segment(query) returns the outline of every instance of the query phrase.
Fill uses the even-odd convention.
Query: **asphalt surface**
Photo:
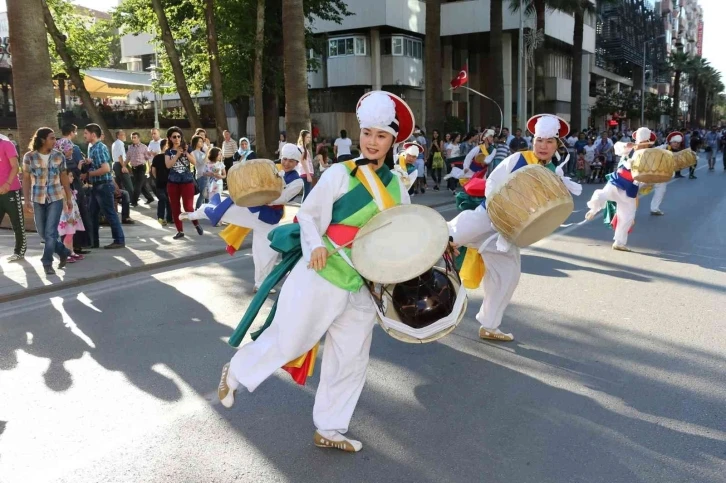
[[[501,328],[514,333],[517,341],[507,344],[478,341],[476,315],[482,290],[471,291],[467,316],[454,333],[436,343],[418,346],[399,343],[376,328],[367,382],[349,432],[364,443],[363,452],[353,455],[313,447],[311,414],[317,374],[306,387],[297,386],[281,370],[252,394],[240,394],[233,410],[224,409],[215,398],[220,369],[234,351],[225,343],[251,297],[252,262],[248,252],[215,258],[0,305],[0,481],[5,482],[553,482],[726,482],[726,172],[698,170],[699,180],[674,180],[662,206],[666,217],[649,217],[645,197],[629,242],[635,253],[612,252],[612,232],[598,220],[582,224],[585,203],[595,186],[587,186],[570,220],[555,235],[522,252],[523,276]],[[447,219],[455,216],[454,208],[441,208]]]

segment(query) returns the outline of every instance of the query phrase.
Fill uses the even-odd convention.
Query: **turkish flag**
[[[467,83],[469,79],[468,74],[468,67],[465,65],[459,73],[456,78],[454,78],[451,82],[452,89],[455,89]]]

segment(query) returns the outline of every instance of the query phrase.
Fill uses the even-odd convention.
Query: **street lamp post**
[[[658,40],[667,37],[663,34],[655,38],[644,41],[643,58],[643,64],[642,66],[643,70],[642,75],[641,98],[641,107],[640,126],[643,127],[644,125],[644,116],[645,90],[646,62],[647,47],[649,43],[654,42]]]
[[[158,80],[157,67],[154,63],[147,69],[151,71],[152,88],[152,92],[154,96],[154,127],[159,130],[159,105],[157,95],[152,83]]]

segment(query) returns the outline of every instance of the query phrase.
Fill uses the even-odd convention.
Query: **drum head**
[[[242,207],[255,207],[269,204],[280,197],[280,190],[267,190],[265,191],[258,191],[252,192],[242,195],[238,195],[232,199],[236,205]]]
[[[376,283],[391,284],[407,281],[417,277],[433,267],[447,249],[449,236],[448,227],[443,217],[433,209],[422,205],[398,205],[376,215],[362,227],[356,236],[351,251],[352,263],[363,278]]]

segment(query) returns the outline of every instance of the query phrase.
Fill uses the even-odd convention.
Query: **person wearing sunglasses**
[[[194,175],[191,170],[191,165],[195,163],[195,158],[187,152],[187,146],[180,128],[176,127],[170,127],[167,132],[168,148],[165,153],[165,164],[169,171],[167,183],[167,191],[174,221],[177,231],[173,238],[180,239],[184,237],[183,224],[179,216],[182,211],[182,205],[185,212],[194,212],[194,200],[195,192]],[[198,234],[202,235],[204,231],[197,220],[192,221]]]

